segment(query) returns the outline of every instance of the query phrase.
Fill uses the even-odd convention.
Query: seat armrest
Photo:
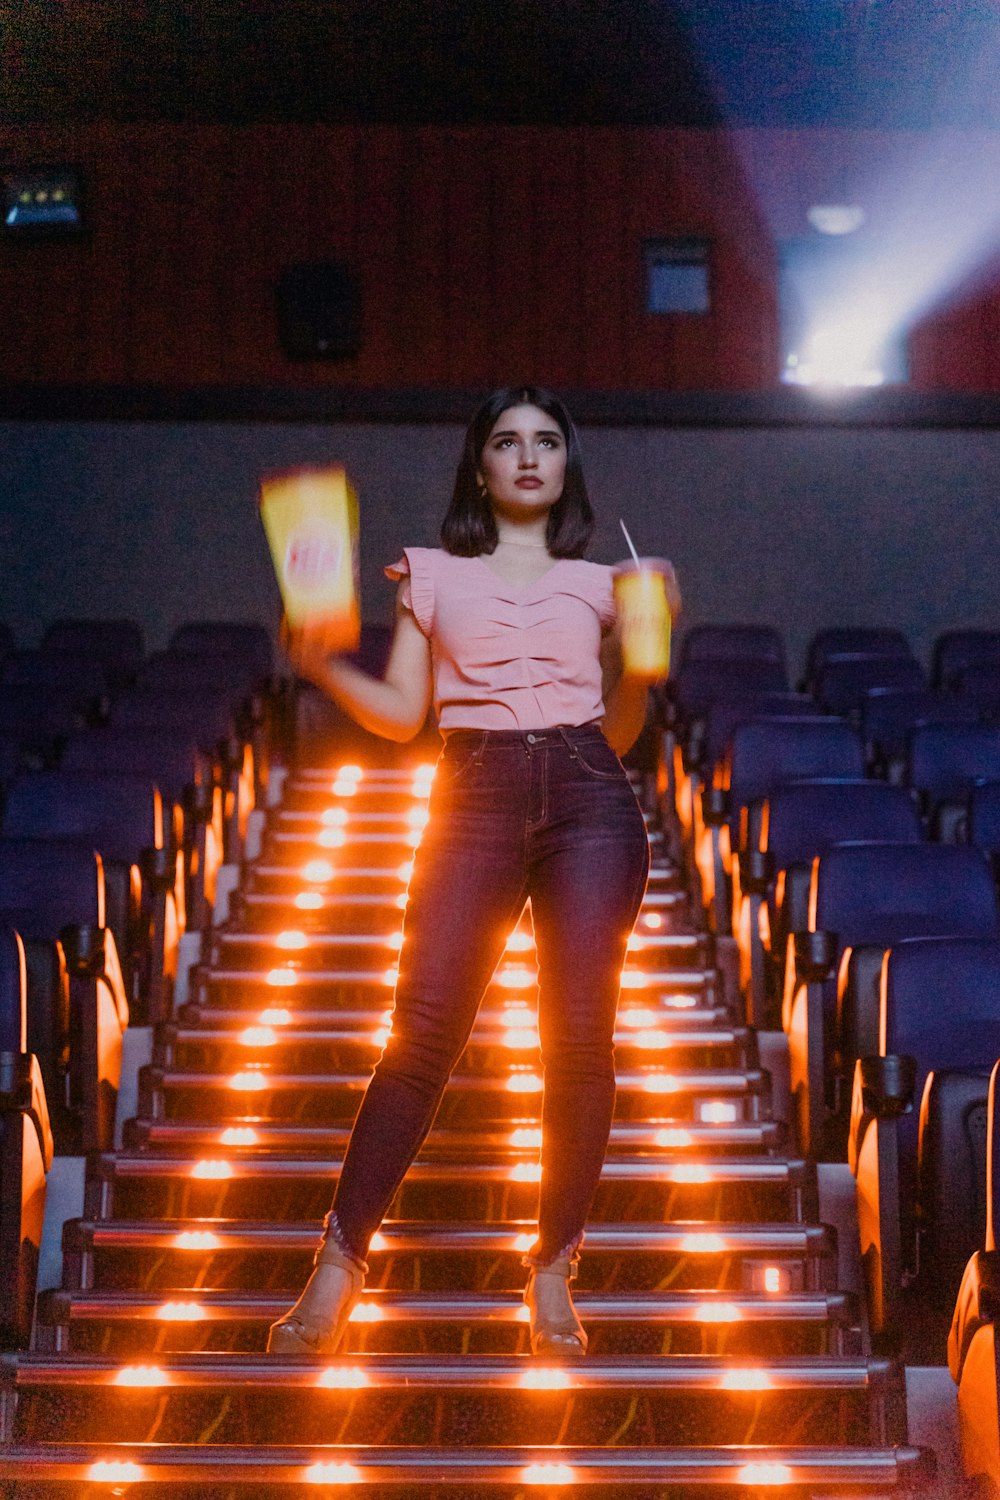
[[[838,942],[837,934],[827,931],[800,931],[792,934],[796,983],[823,983],[831,976],[837,956]]]
[[[868,1056],[858,1059],[854,1069],[848,1149],[850,1170],[856,1175],[862,1146],[869,1127],[874,1121],[896,1119],[912,1111],[914,1099],[917,1061],[908,1055],[891,1054],[886,1056]]]
[[[774,880],[775,873],[773,856],[767,851],[749,847],[738,855],[740,888],[747,895],[764,895]]]
[[[34,1053],[0,1052],[0,1112],[14,1111],[26,1115],[32,1120],[38,1139],[40,1151],[46,1172],[50,1169],[54,1153],[54,1145],[45,1092],[39,1062]]]
[[[1000,1308],[1000,1252],[982,1250],[975,1253],[967,1264],[958,1295],[948,1341],[948,1363],[950,1372],[956,1385],[960,1382],[968,1350],[976,1333],[982,1327],[996,1322]]]
[[[702,792],[702,818],[706,827],[721,827],[728,821],[730,806],[729,794],[725,789],[713,786],[706,786]]]

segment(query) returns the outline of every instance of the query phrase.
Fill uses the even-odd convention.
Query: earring
[[[478,496],[481,502],[484,503],[488,500],[488,491],[485,483],[479,481],[477,488]]]

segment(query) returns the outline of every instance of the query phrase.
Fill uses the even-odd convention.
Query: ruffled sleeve
[[[385,567],[384,572],[386,577],[394,581],[406,579],[401,598],[404,606],[412,610],[419,628],[429,638],[433,629],[434,608],[434,592],[433,575],[426,548],[407,548],[397,563]]]

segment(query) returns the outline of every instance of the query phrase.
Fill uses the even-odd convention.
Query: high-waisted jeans
[[[642,813],[619,760],[596,723],[528,732],[463,730],[451,732],[437,764],[428,817],[410,879],[391,1032],[358,1112],[327,1226],[343,1249],[360,1261],[430,1127],[452,1070],[467,1043],[481,999],[528,897],[531,901],[539,977],[539,1030],[544,1079],[538,1239],[530,1263],[547,1264],[565,1251],[576,1252],[600,1175],[615,1103],[613,1035],[623,961],[648,878],[649,848]]]

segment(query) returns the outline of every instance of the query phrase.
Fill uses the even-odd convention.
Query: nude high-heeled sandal
[[[576,1258],[565,1255],[544,1266],[532,1266],[524,1293],[524,1300],[530,1314],[530,1345],[532,1354],[562,1359],[582,1358],[587,1351],[588,1337],[575,1312],[568,1284],[576,1275]]]
[[[326,1239],[317,1251],[312,1274],[296,1304],[270,1328],[266,1353],[286,1355],[325,1355],[334,1353],[346,1329],[351,1312],[362,1292],[366,1268],[343,1253],[332,1240]]]

